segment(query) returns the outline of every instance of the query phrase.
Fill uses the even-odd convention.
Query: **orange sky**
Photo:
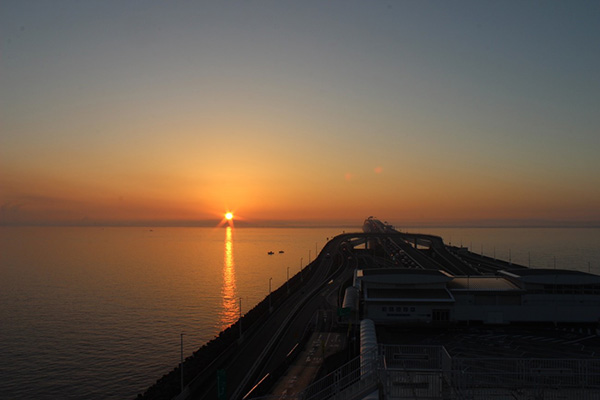
[[[0,81],[0,224],[73,223],[199,223],[218,220],[230,209],[248,223],[358,223],[371,214],[395,224],[600,224],[600,113],[600,54],[589,51],[600,28],[587,5],[568,9],[578,17],[567,21],[560,6],[540,12],[529,4],[441,5],[403,3],[391,8],[378,4],[303,4],[293,12],[283,5],[232,8],[183,4],[137,10],[107,1],[102,12],[83,4],[57,9],[51,3],[27,6],[17,3],[2,7],[0,27],[4,41]]]

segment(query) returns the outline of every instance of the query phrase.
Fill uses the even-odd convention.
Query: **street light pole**
[[[239,300],[239,334],[240,340],[242,337],[242,297],[240,297]]]
[[[271,292],[271,284],[272,278],[269,278],[269,313],[273,312],[272,311],[272,307]]]
[[[182,393],[184,388],[183,379],[183,339],[184,333],[181,333],[180,335],[180,339],[181,357],[181,361],[180,368],[181,378],[180,376],[181,382],[181,391]]]

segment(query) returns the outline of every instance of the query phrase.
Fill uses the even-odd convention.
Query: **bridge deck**
[[[325,352],[325,358],[342,350],[345,346],[345,338],[338,333],[322,332],[316,332],[311,337],[304,350],[301,352],[296,361],[288,370],[286,374],[279,380],[272,391],[272,395],[282,397],[295,395],[304,390],[315,378],[324,360],[323,353],[323,349]]]

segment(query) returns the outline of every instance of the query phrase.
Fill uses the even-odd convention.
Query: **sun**
[[[217,226],[220,227],[226,225],[233,228],[234,224],[234,218],[240,219],[239,218],[241,217],[234,217],[234,215],[232,211],[228,211],[223,214],[222,213],[223,217]]]

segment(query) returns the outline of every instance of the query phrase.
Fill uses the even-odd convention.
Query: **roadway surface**
[[[294,398],[308,387],[316,378],[325,358],[338,352],[343,350],[345,346],[345,335],[340,333],[323,332],[319,330],[313,334],[302,352],[298,355],[296,360],[289,368],[284,376],[276,383],[271,391],[272,398]]]
[[[396,231],[393,227],[375,219],[366,219],[364,226],[365,231],[369,233],[389,234],[390,235],[379,240],[380,245],[389,252],[390,248],[407,255],[410,258],[420,267],[424,269],[444,270],[456,276],[465,275],[479,275],[482,273],[470,264],[463,261],[455,254],[450,252],[441,237],[427,234],[404,233]],[[422,251],[417,250],[419,245],[428,249],[427,254]]]
[[[341,246],[347,235],[340,235],[327,243],[316,260],[309,267],[315,269],[309,280],[305,281],[303,288],[290,295],[282,304],[273,304],[273,312],[267,320],[251,334],[245,334],[233,357],[221,368],[225,370],[226,376],[226,394],[224,398],[231,399],[241,399],[264,375],[269,370],[282,363],[288,353],[301,338],[305,328],[314,316],[316,311],[327,307],[328,301],[337,290],[343,280],[342,276],[333,276],[332,271],[351,273],[351,268],[342,268],[348,265]],[[189,396],[192,399],[217,399],[217,382],[214,378],[212,383]]]

